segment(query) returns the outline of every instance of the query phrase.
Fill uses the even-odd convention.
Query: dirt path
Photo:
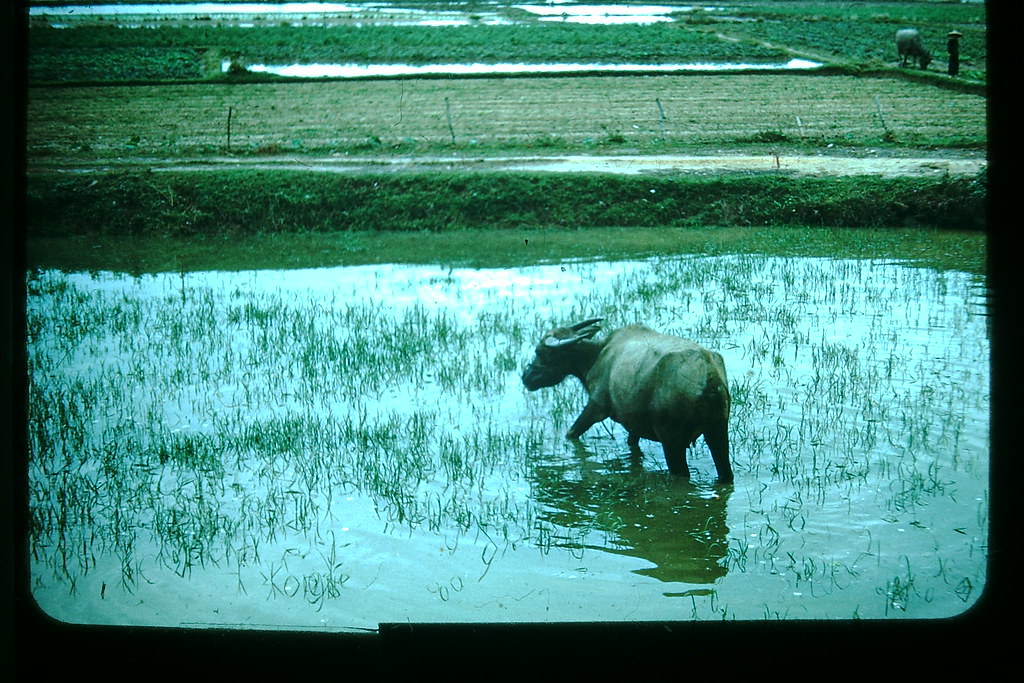
[[[208,157],[193,159],[116,159],[67,164],[34,164],[29,172],[61,171],[76,172],[134,170],[197,172],[233,169],[306,171],[348,173],[391,173],[437,171],[491,171],[590,172],[628,174],[692,174],[709,175],[726,172],[780,173],[785,174],[826,176],[869,175],[888,177],[967,176],[976,174],[986,167],[988,161],[979,155],[946,153],[939,156],[894,157],[888,156],[855,157],[834,155],[750,155],[732,154],[691,156],[683,155],[607,155],[497,156],[324,157],[282,156],[252,157]]]

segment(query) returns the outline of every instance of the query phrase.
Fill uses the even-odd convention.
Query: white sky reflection
[[[805,70],[821,67],[821,63],[800,59],[793,59],[783,63],[718,63],[652,64],[550,63],[441,64],[414,65],[406,64],[300,64],[278,65],[255,64],[247,66],[248,71],[300,78],[348,78],[447,74],[456,75],[489,75],[533,73],[538,74],[556,74],[590,72],[700,72],[745,71],[763,69]]]

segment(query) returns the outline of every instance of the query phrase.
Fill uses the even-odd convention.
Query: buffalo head
[[[556,385],[570,374],[581,376],[588,368],[581,365],[578,349],[580,342],[592,338],[600,329],[597,323],[601,322],[603,318],[594,318],[566,327],[555,328],[546,334],[537,345],[534,359],[523,373],[522,378],[525,387],[530,391]]]

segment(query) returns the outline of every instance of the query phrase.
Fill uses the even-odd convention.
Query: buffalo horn
[[[594,318],[571,326],[567,329],[577,333],[570,337],[562,339],[549,335],[543,341],[544,345],[550,347],[559,347],[569,345],[593,337],[600,329],[595,325],[604,318]]]
[[[585,328],[600,322],[604,319],[602,318],[594,318],[572,325],[570,329],[577,332]]]

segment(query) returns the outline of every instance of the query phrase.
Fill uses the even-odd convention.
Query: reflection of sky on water
[[[650,277],[666,264],[686,263],[688,259],[654,259],[634,261],[583,261],[515,268],[451,268],[434,265],[387,264],[309,269],[145,274],[138,277],[111,273],[77,273],[66,275],[69,283],[91,290],[130,291],[135,295],[167,295],[183,288],[299,295],[305,300],[385,303],[398,309],[414,305],[449,309],[449,313],[470,315],[496,302],[526,297],[535,310],[568,302],[567,297],[588,297],[618,278],[627,282],[636,277]],[[955,297],[974,276],[949,270],[938,274],[938,282],[929,286],[939,293],[926,291],[902,301],[900,310],[866,312],[867,306],[893,300],[901,282],[918,288],[917,269],[908,269],[898,263],[861,260],[801,259],[765,259],[770,265],[747,284],[763,298],[765,291],[778,296],[778,305],[785,305],[786,288],[773,280],[776,269],[796,269],[812,279],[828,262],[842,265],[829,267],[832,278],[824,285],[837,293],[819,306],[819,316],[829,317],[833,325],[815,330],[815,339],[837,340],[850,325],[870,329],[882,314],[897,315],[906,321],[903,330],[922,337],[914,340],[924,345],[946,316],[953,296],[966,314],[981,312],[984,301],[963,302]],[[711,258],[727,273],[731,261],[744,257],[725,256]],[[860,301],[842,299],[855,291]],[[982,296],[981,287],[972,287]]]
[[[431,10],[404,7],[399,3],[372,2],[366,3],[304,2],[268,3],[228,3],[201,2],[197,3],[140,3],[73,5],[65,6],[38,6],[30,8],[30,15],[62,15],[175,14],[318,14],[329,13],[340,14],[364,12],[426,13]],[[698,9],[709,12],[725,10],[720,7],[706,7],[654,5],[567,5],[553,3],[541,5],[525,4],[512,6],[541,17],[605,18],[630,17],[639,18],[664,17],[675,12],[689,12]]]
[[[792,59],[784,63],[683,63],[667,64],[611,63],[550,63],[436,64],[419,65],[401,64],[297,64],[279,65],[253,64],[246,67],[248,71],[274,74],[280,76],[306,78],[345,78],[447,74],[460,75],[521,74],[526,73],[549,74],[608,72],[726,72],[770,69],[803,70],[821,67],[821,63],[800,59]],[[231,67],[230,60],[221,65],[224,72]]]
[[[104,4],[80,6],[54,6],[30,8],[30,17],[51,17],[69,22],[96,17],[112,16],[130,18],[134,21],[140,18],[164,21],[191,21],[214,18],[227,21],[242,27],[254,27],[252,20],[261,17],[273,17],[299,25],[316,25],[320,22],[331,20],[352,20],[358,23],[384,23],[396,25],[457,26],[476,24],[506,24],[512,22],[494,12],[472,13],[467,10],[409,8],[385,3],[321,3],[317,2],[279,3],[207,3],[129,4],[118,5]],[[60,28],[70,25],[62,23],[53,25]]]
[[[288,2],[284,3],[230,3],[202,2],[201,3],[135,4],[101,4],[62,6],[39,6],[30,8],[30,15],[94,15],[181,14],[282,14],[305,13],[350,13],[364,11],[371,9],[379,10],[388,7],[379,3]],[[406,12],[415,11],[402,9]]]
[[[544,265],[527,268],[480,269],[390,264],[346,267],[229,272],[217,271],[178,274],[174,273],[150,274],[137,277],[110,273],[75,273],[67,276],[69,283],[84,289],[113,293],[125,291],[134,296],[167,297],[185,289],[191,292],[199,290],[276,294],[295,297],[302,302],[336,303],[340,306],[364,303],[378,303],[399,311],[409,307],[443,308],[450,314],[470,322],[480,310],[502,300],[527,299],[543,311],[543,301],[554,303],[587,290],[594,283],[625,275],[644,266],[644,262],[579,262],[574,264]]]
[[[674,13],[691,12],[698,9],[708,12],[717,12],[725,9],[720,7],[669,6],[665,5],[616,5],[612,4],[580,5],[566,5],[556,3],[540,5],[515,5],[515,7],[540,17],[542,21],[564,21],[568,23],[597,24],[643,24],[675,21],[670,15]]]
[[[504,16],[501,10],[508,6],[496,2],[486,5],[487,9],[476,6],[470,9],[423,9],[382,2],[354,3],[308,2],[264,3],[222,3],[203,2],[156,4],[151,3],[32,7],[29,15],[39,17],[47,16],[69,20],[106,16],[169,18],[188,20],[199,17],[215,17],[235,20],[270,15],[290,20],[297,18],[304,24],[311,20],[336,18],[362,21],[431,26],[458,26],[476,24],[515,23],[515,19]],[[524,4],[510,6],[536,17],[538,21],[601,25],[648,24],[676,21],[671,14],[695,12],[718,13],[728,11],[725,7],[678,5],[578,5],[555,2],[548,4]]]

